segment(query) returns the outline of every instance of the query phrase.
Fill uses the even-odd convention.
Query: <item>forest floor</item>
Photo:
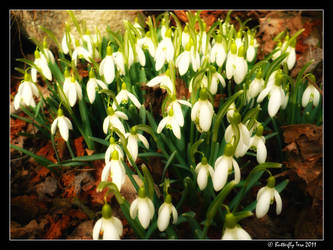
[[[105,162],[98,160],[89,165],[77,168],[64,168],[53,171],[40,165],[32,158],[10,147],[10,199],[10,239],[92,239],[92,229],[95,221],[100,215],[100,211],[103,204],[103,194],[95,192]],[[250,218],[243,220],[242,226],[255,239],[323,239],[323,187],[322,128],[310,124],[288,125],[282,129],[284,141],[285,164],[288,170],[281,174],[291,180],[286,188],[282,193],[283,205],[282,215],[278,216],[272,211],[262,219]],[[272,50],[274,45],[271,38],[286,28],[292,33],[302,28],[306,29],[299,37],[296,48],[297,54],[297,63],[290,75],[295,76],[303,65],[311,59],[315,60],[312,69],[318,82],[322,82],[322,20],[322,11],[234,11],[231,16],[231,20],[237,25],[236,15],[242,20],[252,18],[247,25],[258,26],[257,39],[263,49],[258,54],[259,59]],[[52,161],[57,162],[51,142],[39,138],[38,132],[31,124],[10,116],[10,143],[24,148],[38,155],[43,156]],[[33,57],[34,48],[20,32],[19,28],[15,24],[11,26],[12,45],[12,64],[10,97],[11,103],[22,78],[14,69],[16,58]],[[201,13],[208,25],[213,23],[219,17],[225,17],[226,11],[209,11]],[[76,156],[90,155],[81,136],[73,141]],[[123,239],[130,239],[135,237],[125,218],[116,210],[117,216],[122,219],[124,230]],[[61,138],[56,137],[55,140],[60,157],[64,157],[68,154],[66,145]],[[129,186],[124,192],[129,200],[136,195]],[[221,237],[220,232],[209,232],[209,236],[213,239]],[[186,18],[182,11],[175,11],[180,20],[184,22]],[[146,10],[145,14],[151,15],[155,13]],[[187,238],[186,232],[182,232],[182,237]],[[17,114],[24,116],[23,112]]]

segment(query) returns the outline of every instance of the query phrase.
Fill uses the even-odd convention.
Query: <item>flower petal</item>
[[[280,195],[274,188],[274,196],[276,204],[276,214],[279,215],[281,213],[282,209],[282,200]]]
[[[93,228],[93,240],[97,240],[99,239],[99,235],[101,228],[103,220],[103,218],[101,218],[97,220]]]
[[[168,227],[170,219],[170,212],[171,212],[168,206],[169,205],[164,205],[159,211],[157,222],[158,229],[162,232]]]
[[[258,201],[257,199],[256,210],[256,216],[257,218],[261,218],[265,216],[267,213],[269,209],[272,196],[271,197],[271,192],[270,188],[266,188],[263,192],[262,190],[261,196],[260,194]]]

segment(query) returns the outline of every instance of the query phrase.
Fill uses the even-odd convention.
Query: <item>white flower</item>
[[[123,227],[121,221],[116,217],[113,216],[107,219],[103,218],[103,217],[96,221],[96,222],[93,229],[93,240],[98,240],[101,233],[103,234],[102,239],[105,240],[119,240],[123,232]]]
[[[121,188],[125,181],[126,173],[125,169],[120,158],[117,150],[113,150],[111,161],[107,162],[102,171],[101,177],[101,181],[108,181],[109,177],[111,177],[112,183],[114,183],[117,187],[120,192]]]
[[[274,117],[278,111],[281,106],[286,103],[285,100],[287,97],[284,92],[281,85],[281,80],[282,76],[278,69],[271,74],[271,75],[268,80],[267,85],[261,92],[258,96],[257,98],[257,102],[259,103],[269,94],[268,112],[270,116],[270,117]]]
[[[194,48],[192,38],[187,44],[185,47],[185,50],[177,57],[175,65],[179,70],[180,75],[184,75],[188,70],[190,65],[192,65],[192,69],[196,72],[200,66],[200,57],[198,51],[195,51]]]
[[[153,87],[159,84],[160,84],[160,88],[166,89],[169,93],[171,95],[175,94],[175,87],[173,83],[167,73],[168,71],[165,73],[155,77],[149,81],[146,85],[149,87]]]
[[[238,224],[231,228],[226,227],[224,231],[221,239],[224,240],[250,240],[252,239],[250,235],[239,225]]]
[[[112,160],[105,164],[105,165],[103,169],[101,177],[101,181],[107,181],[111,176],[111,180],[116,186],[120,192],[121,188],[125,181],[126,173],[125,168],[119,156],[118,150],[114,150],[112,153],[111,159]]]
[[[128,103],[128,99],[130,99],[137,108],[140,109],[141,105],[137,98],[133,94],[128,91],[126,87],[126,83],[124,81],[122,84],[121,92],[120,90],[116,97],[116,100],[119,106],[121,104],[126,104]],[[116,109],[116,106],[115,101],[112,106],[113,109]]]
[[[239,140],[235,150],[235,155],[236,157],[240,157],[244,156],[250,146],[250,133],[246,126],[241,122],[240,121],[240,117],[236,116],[240,116],[238,112],[234,112],[233,117],[234,118],[229,117],[229,119],[234,119],[235,121],[234,123],[238,126],[239,132]],[[227,128],[225,132],[225,141],[228,143],[232,143],[235,137],[232,127],[231,123]]]
[[[320,99],[320,94],[318,90],[311,84],[308,84],[308,85],[303,94],[302,99],[302,106],[305,107],[307,106],[309,102],[313,102],[313,104],[316,108],[319,103]]]
[[[296,54],[295,47],[289,46],[288,46],[287,50],[285,51],[289,53],[289,54],[285,60],[283,61],[286,61],[289,71],[290,70],[293,68],[296,62]]]
[[[128,118],[126,114],[120,111],[115,111],[111,108],[113,107],[108,107],[107,110],[107,116],[104,120],[103,125],[103,130],[106,135],[108,132],[108,130],[111,126],[111,129],[114,128],[118,129],[124,136],[126,132],[123,125],[119,119],[120,118],[126,120],[128,120]]]
[[[140,222],[144,229],[148,229],[147,228],[150,222],[154,215],[154,205],[152,201],[147,197],[145,195],[144,187],[140,187],[138,193],[138,197],[131,203],[130,208],[130,215],[132,219],[135,219],[137,215]]]
[[[155,62],[156,62],[155,66],[155,70],[157,71],[161,69],[165,62],[169,62],[173,60],[174,56],[174,49],[173,44],[171,40],[171,33],[172,33],[171,29],[169,29],[166,31],[166,35],[164,39],[159,43],[155,53]]]
[[[154,44],[150,36],[150,32],[147,32],[147,33],[145,37],[140,39],[137,41],[138,45],[145,49],[146,48],[147,48],[149,52],[152,57],[155,57],[155,53],[156,49]]]
[[[110,144],[107,149],[105,153],[105,163],[106,165],[109,161],[110,162],[113,151],[117,151],[120,160],[123,160],[124,156],[123,150],[121,148],[115,141],[114,137],[111,136],[110,139]]]
[[[165,127],[172,130],[174,135],[179,139],[181,139],[181,134],[180,125],[178,122],[179,118],[175,118],[178,117],[183,114],[175,114],[174,110],[172,108],[168,111],[168,115],[161,120],[157,128],[157,132],[159,135],[164,128]],[[180,111],[181,113],[181,110]]]
[[[210,62],[212,63],[216,62],[216,63],[218,67],[222,67],[223,64],[226,58],[226,52],[224,47],[222,43],[222,36],[220,35],[218,35],[217,39],[216,37],[216,42],[213,46],[210,52]]]
[[[136,42],[135,47],[136,51],[137,59],[139,62],[141,66],[145,66],[146,62],[146,60],[144,52],[142,48],[143,44],[142,43],[137,41],[137,44]]]
[[[265,139],[263,135],[262,137],[263,130],[263,126],[261,125],[260,124],[257,128],[256,133],[251,139],[250,145],[257,151],[257,160],[259,164],[263,163],[266,161],[267,155],[267,150],[265,144]]]
[[[127,143],[127,148],[134,162],[136,161],[138,154],[138,141],[140,140],[147,149],[149,149],[149,144],[147,139],[141,134],[137,133],[136,128],[134,127],[132,127],[131,132],[125,134],[125,138],[128,140]]]
[[[177,222],[178,218],[178,213],[176,209],[172,203],[171,202],[171,197],[169,193],[166,197],[164,202],[160,207],[158,211],[158,216],[157,223],[158,229],[162,232],[168,227],[170,220],[172,214],[173,220],[173,224],[175,224]]]
[[[120,75],[125,75],[125,65],[124,56],[122,52],[118,51],[112,54],[114,61],[114,62],[116,65],[117,70],[118,70]]]
[[[216,161],[215,161],[213,178],[212,178],[214,190],[217,191],[221,190],[225,185],[227,181],[229,173],[230,172],[234,169],[234,180],[236,184],[239,183],[241,176],[240,170],[239,166],[237,162],[233,157],[233,147],[232,145],[228,143],[225,148],[224,155],[218,157]]]
[[[39,69],[44,76],[50,81],[52,80],[52,74],[50,69],[48,65],[48,57],[49,55],[51,62],[53,57],[53,61],[54,63],[54,58],[51,52],[50,51],[51,55],[47,54],[49,50],[44,49],[44,53],[37,50],[35,52],[35,58],[34,63]],[[37,80],[37,69],[34,67],[32,67],[31,72],[31,76],[33,81],[36,82]]]
[[[210,175],[213,179],[214,171],[211,165],[208,164],[207,159],[206,157],[203,157],[201,162],[196,165],[195,171],[197,174],[197,183],[200,189],[200,190],[204,190],[206,188],[208,180],[208,176]]]
[[[175,118],[181,128],[184,124],[184,119],[182,111],[180,104],[185,105],[189,107],[191,107],[191,103],[188,102],[188,101],[176,99],[174,96],[173,100],[174,99],[169,105],[167,109],[167,112],[169,112],[171,108],[173,110]]]
[[[249,86],[249,88],[247,92],[247,100],[249,101],[254,98],[261,92],[264,87],[264,79],[256,77],[253,79]]]
[[[62,39],[61,46],[62,49],[64,54],[68,54],[69,52],[69,50],[67,40],[68,38],[69,46],[70,44],[73,49],[75,46],[75,40],[74,36],[70,33],[69,32],[65,32],[65,33]]]
[[[205,88],[200,90],[200,97],[198,101],[194,104],[192,109],[191,112],[191,120],[195,123],[197,128],[199,132],[206,132],[210,129],[212,121],[212,118],[214,114],[214,110],[213,106],[208,99],[208,94],[206,93],[207,89],[206,90]]]
[[[102,61],[101,62],[99,68],[99,72],[102,77],[103,74],[106,83],[109,84],[114,80],[115,76],[115,65],[114,60],[112,54],[112,50],[110,46],[107,46],[107,50],[106,55]]]
[[[263,187],[259,190],[257,194],[256,215],[257,218],[260,218],[264,217],[267,213],[271,204],[275,201],[276,203],[276,214],[278,215],[281,213],[282,209],[282,200],[280,194],[276,191],[275,186],[275,178],[272,176],[268,178],[267,182],[267,186]]]
[[[102,239],[105,240],[119,240],[121,235],[123,234],[123,226],[121,220],[116,217],[112,216],[112,211],[110,205],[106,204],[103,207],[102,211],[102,215],[103,217],[96,221],[95,226],[94,224],[92,235],[93,233],[93,240],[97,240],[99,239],[101,234],[102,234]]]
[[[78,43],[74,50],[72,54],[72,60],[76,66],[77,64],[77,59],[80,58],[84,58],[86,61],[91,62],[92,54],[89,50],[85,49],[84,47],[79,44]]]
[[[96,90],[97,86],[99,86],[103,89],[108,89],[108,88],[104,82],[100,80],[95,78],[95,75],[93,71],[90,71],[89,74],[89,80],[88,80],[86,88],[87,88],[87,93],[90,103],[93,103],[95,99],[96,95]]]
[[[82,90],[80,85],[74,77],[65,77],[64,83],[63,86],[63,91],[67,98],[71,107],[73,107],[78,99],[81,100],[82,98]]]
[[[256,47],[258,47],[258,45],[255,38],[251,35],[248,35],[249,46],[248,47],[246,54],[246,58],[248,62],[252,62],[254,60],[256,53]]]
[[[237,44],[233,43],[231,49],[228,54],[227,56],[226,67],[226,75],[229,80],[233,77],[236,84],[240,84],[244,79],[246,75],[248,70],[248,66],[246,61],[243,56],[244,52],[244,48],[242,45],[238,50],[238,54],[236,53],[237,51],[236,45]]]
[[[53,122],[51,126],[51,132],[54,136],[57,127],[59,128],[60,134],[65,141],[68,141],[69,131],[69,129],[73,130],[71,121],[65,116],[64,117],[63,113],[61,109],[58,109],[58,115],[56,119]]]
[[[39,93],[36,85],[32,82],[31,81],[31,77],[29,74],[25,74],[25,77],[23,82],[19,85],[18,90],[14,98],[14,107],[17,111],[20,107],[20,105],[30,106],[35,107],[36,105],[33,96],[39,97]]]

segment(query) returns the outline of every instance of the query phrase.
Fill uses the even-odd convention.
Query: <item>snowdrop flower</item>
[[[159,231],[163,232],[168,227],[170,220],[172,214],[173,220],[173,224],[175,224],[177,222],[178,218],[178,213],[176,209],[172,203],[171,202],[172,199],[170,194],[167,194],[164,202],[160,207],[158,211],[158,215],[157,224]]]
[[[17,111],[20,107],[20,105],[29,106],[35,107],[36,105],[33,96],[39,97],[39,93],[36,85],[33,83],[31,79],[31,75],[25,72],[24,81],[19,85],[18,90],[14,98],[14,107]]]
[[[121,220],[116,217],[112,216],[112,210],[109,204],[108,205],[107,203],[103,205],[102,212],[102,218],[96,221],[96,222],[93,228],[93,240],[98,240],[100,237],[101,234],[103,240],[119,240],[121,235],[123,234],[123,226]]]
[[[160,84],[160,88],[167,90],[170,95],[176,94],[175,93],[175,87],[169,76],[169,70],[166,71],[166,72],[160,75],[155,77],[149,81],[146,85],[149,87],[153,87],[159,84]]]
[[[215,62],[216,63],[218,67],[222,67],[223,64],[226,58],[226,51],[224,46],[223,45],[222,41],[222,37],[221,35],[217,35],[215,44],[213,46],[210,52],[210,62],[213,63]]]
[[[73,35],[68,31],[68,32],[66,31],[62,39],[61,46],[62,50],[64,54],[68,54],[69,52],[69,46],[70,44],[73,49],[75,46],[75,39]],[[66,26],[67,28],[67,25]]]
[[[207,37],[206,28],[206,24],[207,23],[203,22],[203,29],[197,36],[197,47],[202,56],[206,54],[206,50],[209,51],[211,50],[210,44],[209,42],[207,46]]]
[[[225,89],[226,85],[226,84],[224,79],[221,74],[220,74],[216,71],[214,67],[212,67],[212,73],[210,86],[208,82],[208,78],[205,74],[203,77],[200,83],[200,87],[203,88],[207,88],[212,95],[216,95],[218,89],[218,85],[220,82]],[[192,78],[189,85],[189,92],[192,93],[193,89],[192,90],[193,83],[192,85],[193,81],[194,78]]]
[[[239,166],[237,162],[233,157],[234,150],[233,146],[229,143],[227,143],[225,147],[224,154],[221,156],[215,161],[213,178],[212,178],[214,190],[217,191],[221,190],[225,185],[227,181],[229,173],[234,169],[234,181],[237,183],[235,184],[239,183],[241,176],[240,170]]]
[[[112,56],[114,60],[115,66],[116,64],[116,69],[117,69],[120,75],[124,76],[125,74],[125,62],[123,53],[121,51],[117,51],[112,54]]]
[[[87,61],[91,63],[92,53],[81,45],[79,41],[80,40],[76,40],[75,42],[76,44],[75,48],[72,54],[72,60],[74,63],[74,65],[77,65],[77,62],[78,58],[83,58]]]
[[[140,222],[144,229],[148,229],[147,228],[150,222],[154,215],[154,205],[150,198],[146,196],[144,186],[143,186],[139,188],[138,193],[138,197],[131,203],[130,208],[130,215],[132,219],[135,219],[137,215],[139,217],[138,218]]]
[[[313,104],[316,108],[319,103],[320,99],[320,94],[318,90],[311,84],[308,84],[308,85],[304,92],[303,91],[302,102],[302,106],[305,107],[307,106],[309,102],[313,102]]]
[[[225,226],[223,234],[221,239],[224,240],[250,240],[252,239],[250,235],[238,224],[237,225],[237,221],[235,217],[232,213],[227,213],[225,217]]]
[[[120,111],[115,111],[112,107],[108,107],[107,110],[107,116],[104,120],[103,125],[103,130],[106,135],[108,132],[108,130],[111,126],[111,129],[114,128],[118,129],[124,136],[126,132],[123,125],[119,119],[120,118],[126,120],[128,120],[128,118],[126,114]]]
[[[94,36],[90,35],[89,30],[88,33],[83,35],[82,38],[82,43],[86,44],[87,46],[87,48],[92,58],[99,58],[99,53],[95,46],[95,44],[94,39],[97,43],[97,35],[93,37]]]
[[[188,102],[188,101],[176,99],[176,96],[174,95],[170,98],[172,99],[171,103],[168,105],[167,112],[168,112],[172,109],[174,113],[175,118],[180,127],[182,127],[184,124],[184,119],[182,111],[180,104],[185,105],[189,107],[191,107],[191,103]]]
[[[198,52],[196,52],[195,53],[192,39],[190,39],[190,40],[185,47],[185,49],[177,58],[175,64],[176,66],[179,70],[180,75],[184,75],[188,70],[190,65],[192,65],[193,70],[196,72],[198,69],[200,65],[200,58]]]
[[[259,190],[257,194],[256,215],[257,218],[261,218],[265,216],[267,213],[271,204],[275,201],[276,203],[276,214],[278,215],[281,213],[282,209],[282,200],[280,195],[275,188],[275,178],[271,175],[267,180],[267,185]]]
[[[228,52],[226,64],[226,75],[229,80],[233,77],[236,84],[240,84],[244,79],[246,75],[248,70],[248,66],[246,60],[244,59],[244,55],[245,51],[244,50],[244,46],[240,46],[237,54],[237,47],[235,42],[233,42],[231,46],[231,50]]]
[[[142,46],[144,45],[140,42],[137,42],[140,40],[138,40],[135,45],[136,54],[136,58],[140,64],[141,66],[145,66],[146,62],[146,60],[144,52]]]
[[[240,29],[236,34],[235,45],[236,43],[237,49],[237,50],[242,46],[244,46],[243,38],[242,36],[242,32]]]
[[[70,120],[65,116],[64,117],[62,109],[59,108],[57,113],[57,117],[53,122],[51,125],[51,132],[54,136],[57,127],[59,128],[60,134],[65,141],[68,141],[69,131],[69,129],[72,130],[72,124]]]
[[[255,38],[254,37],[249,35],[248,38],[249,36],[249,45],[246,52],[246,59],[248,62],[252,62],[254,60],[256,53],[256,47],[258,47],[258,45]]]
[[[287,97],[284,92],[281,85],[283,75],[282,74],[281,70],[275,70],[270,76],[268,80],[267,85],[261,92],[258,96],[257,98],[257,102],[260,103],[269,94],[268,112],[270,116],[270,117],[274,117],[277,113],[279,109],[282,105],[286,103],[285,100]]]
[[[87,93],[90,103],[93,103],[95,99],[96,95],[96,90],[97,86],[101,87],[103,89],[108,89],[107,85],[102,81],[98,79],[96,79],[95,74],[93,70],[92,69],[89,73],[89,80],[88,80],[86,88],[87,88]]]
[[[204,190],[206,188],[208,180],[208,176],[210,175],[213,179],[214,171],[211,165],[208,164],[207,159],[206,157],[203,157],[200,163],[198,163],[195,169],[195,171],[197,174],[197,183],[200,189],[200,190]]]
[[[194,104],[192,109],[191,112],[191,120],[195,123],[197,128],[199,132],[206,132],[210,129],[214,112],[213,106],[208,99],[208,95],[207,90],[208,89],[204,88],[200,90],[200,96],[198,101]]]
[[[110,45],[108,45],[106,51],[106,55],[102,61],[101,62],[99,68],[99,72],[101,76],[104,76],[105,81],[108,85],[109,84],[114,81],[115,75],[115,63],[112,54],[112,49]]]
[[[50,69],[48,65],[48,60],[44,53],[42,53],[37,50],[35,50],[35,54],[34,52],[35,58],[34,63],[39,69],[44,76],[50,81],[52,80],[52,74]],[[31,76],[33,81],[36,82],[37,80],[37,70],[34,66],[31,70]],[[54,61],[54,58],[53,59]]]
[[[65,80],[63,86],[63,90],[68,100],[71,107],[73,107],[78,99],[81,100],[82,98],[82,90],[80,85],[73,75],[72,77],[66,76],[66,71],[65,73]]]
[[[101,177],[101,181],[108,181],[109,177],[111,177],[112,183],[114,183],[120,191],[123,184],[124,184],[125,180],[126,172],[121,160],[120,159],[119,154],[117,150],[114,150],[112,153],[111,161],[107,162],[102,171]]]
[[[158,71],[160,70],[165,63],[165,62],[169,62],[173,60],[174,56],[174,49],[173,44],[171,40],[172,31],[170,28],[166,31],[165,36],[165,38],[159,43],[157,48],[156,51],[155,56],[154,58],[156,63],[155,66],[155,70]]]
[[[144,49],[148,49],[149,54],[153,57],[155,57],[155,53],[156,49],[154,44],[151,38],[151,33],[152,32],[148,31],[143,38],[139,39],[137,43],[138,43],[139,46]]]
[[[257,74],[256,76],[251,82],[248,89],[247,94],[247,100],[249,101],[254,98],[258,96],[259,93],[263,90],[265,81],[264,80],[262,77],[262,71],[260,70]]]
[[[138,152],[138,141],[141,141],[146,148],[149,149],[149,144],[147,139],[141,134],[137,133],[137,130],[135,126],[133,128],[132,126],[130,133],[126,133],[125,136],[125,137],[128,141],[127,142],[127,148],[134,162],[137,160]]]
[[[126,104],[128,103],[128,99],[130,99],[137,108],[140,109],[141,105],[136,96],[131,93],[127,90],[127,87],[125,82],[123,82],[122,85],[121,92],[120,90],[116,97],[116,100],[119,105],[122,104]],[[116,106],[115,101],[112,106],[113,109],[116,109]]]
[[[111,160],[113,152],[116,151],[118,152],[119,159],[122,160],[123,160],[124,156],[123,150],[121,148],[116,142],[113,136],[111,136],[109,142],[110,140],[110,144],[107,149],[105,153],[105,164],[109,163]]]
[[[292,41],[291,41],[286,49],[286,52],[289,53],[287,57],[284,60],[285,63],[286,61],[289,70],[291,70],[294,66],[296,62],[296,52],[295,48],[296,44],[296,39]]]
[[[237,145],[235,151],[235,155],[236,157],[240,157],[244,156],[248,149],[250,145],[250,133],[246,126],[241,122],[241,117],[239,113],[240,112],[234,111],[232,117],[229,117],[230,122],[238,126],[239,131],[239,135],[240,137]],[[227,128],[225,132],[225,139],[227,143],[232,143],[235,138],[234,132],[232,128],[232,124],[230,124]]]
[[[260,164],[265,162],[267,157],[267,150],[265,144],[265,139],[263,135],[262,135],[264,129],[262,125],[259,125],[256,130],[256,133],[251,139],[250,145],[257,151],[257,162]]]
[[[164,128],[165,127],[168,129],[172,130],[174,135],[179,139],[181,139],[181,136],[180,125],[178,122],[179,118],[175,118],[183,115],[182,114],[175,114],[173,108],[170,108],[169,112],[168,110],[168,115],[161,120],[157,128],[157,133],[160,134]],[[179,112],[178,110],[177,112]],[[181,113],[181,110],[180,111]]]

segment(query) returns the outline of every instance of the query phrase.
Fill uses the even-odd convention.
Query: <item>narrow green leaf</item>
[[[212,143],[216,143],[218,135],[219,128],[223,118],[227,112],[229,107],[238,97],[244,93],[244,90],[239,90],[239,91],[235,93],[235,94],[228,98],[228,100],[222,105],[221,109],[217,114],[214,126],[213,127],[212,139]]]
[[[161,180],[163,180],[167,169],[170,165],[175,157],[177,153],[177,151],[174,151],[170,156],[163,170]]]

